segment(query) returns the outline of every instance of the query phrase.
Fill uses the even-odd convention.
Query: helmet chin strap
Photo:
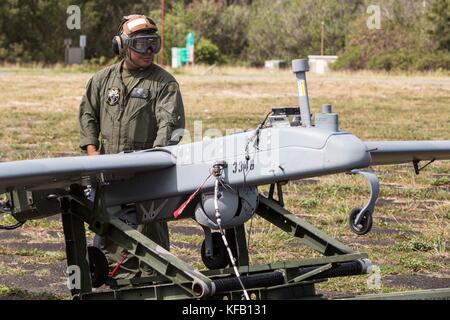
[[[130,51],[132,49],[128,48],[127,48],[125,56],[125,60],[126,60],[128,66],[130,66],[132,70],[141,69],[143,69],[138,65],[136,64],[132,61]]]

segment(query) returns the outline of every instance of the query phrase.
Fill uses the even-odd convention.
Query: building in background
[[[264,68],[269,69],[283,69],[288,67],[287,62],[283,60],[266,60],[264,64]]]
[[[80,35],[79,43],[79,47],[70,47],[73,40],[69,39],[64,39],[65,49],[65,63],[66,65],[77,64],[83,64],[85,58],[86,36],[84,35]]]
[[[311,55],[309,56],[308,56],[310,68],[310,71],[317,74],[323,74],[329,71],[330,69],[330,65],[335,62],[338,58],[338,56],[324,55]]]
[[[171,47],[172,65],[171,63],[172,68],[179,68],[186,64],[193,65],[195,60],[194,57],[195,39],[194,34],[195,33],[191,32],[186,35],[186,43],[185,47]]]

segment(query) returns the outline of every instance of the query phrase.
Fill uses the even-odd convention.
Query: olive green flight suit
[[[87,83],[86,92],[82,99],[79,112],[80,138],[80,147],[85,150],[88,144],[95,145],[101,154],[108,154],[131,150],[139,150],[179,143],[179,135],[173,135],[177,129],[184,129],[185,124],[184,107],[178,84],[173,76],[159,66],[152,64],[149,68],[137,72],[135,78],[125,84],[122,78],[123,72],[123,61],[97,72]],[[167,223],[152,223],[137,227],[139,231],[168,250],[169,246],[169,237]],[[141,265],[136,257],[128,256],[123,262],[116,278],[124,278],[133,275],[137,276],[150,274],[152,270]],[[114,268],[127,252],[104,238],[102,246],[110,263],[110,268]]]

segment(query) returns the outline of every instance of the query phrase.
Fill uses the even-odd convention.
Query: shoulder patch
[[[175,92],[179,90],[179,87],[177,83],[176,82],[172,82],[168,84],[168,88],[167,86],[169,92]]]

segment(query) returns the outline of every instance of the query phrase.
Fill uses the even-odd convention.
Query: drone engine
[[[243,187],[236,190],[220,189],[218,196],[218,206],[221,219],[221,224],[222,228],[226,229],[241,225],[252,217],[256,209],[258,202],[258,192],[256,187]],[[217,222],[214,201],[214,191],[201,194],[201,199],[198,203],[195,210],[195,220],[201,225],[213,229],[219,229]]]

